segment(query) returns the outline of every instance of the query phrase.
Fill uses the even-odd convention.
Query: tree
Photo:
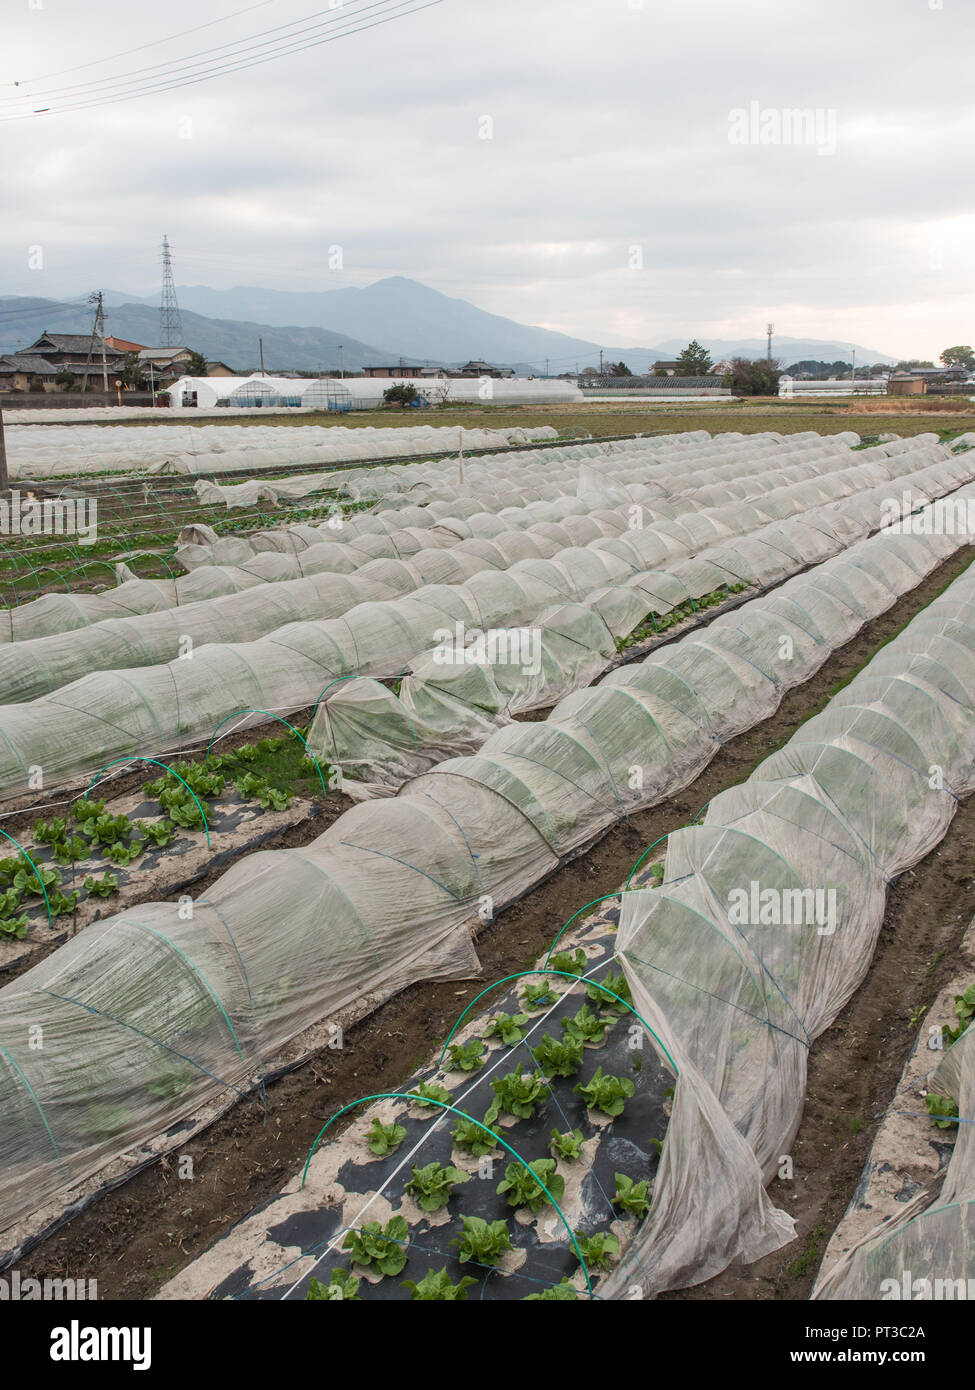
[[[207,360],[204,355],[198,352],[194,351],[184,365],[184,375],[192,377],[205,377],[207,373]]]
[[[628,377],[632,375],[631,371],[622,360],[618,362],[609,364],[609,374],[618,377]]]
[[[412,404],[418,395],[416,387],[409,383],[398,383],[384,391],[383,398],[384,404],[402,407]]]
[[[912,359],[898,362],[893,370],[898,372],[905,371],[909,371],[915,368],[934,368],[934,363],[928,360]]]
[[[121,378],[125,387],[130,389],[139,390],[145,389],[147,382],[143,367],[137,351],[124,354],[124,363],[121,373]]]
[[[692,340],[688,345],[677,357],[677,376],[702,376],[707,374],[713,365],[709,352],[696,341]]]
[[[54,379],[56,385],[68,391],[80,389],[80,379],[66,369],[62,369],[56,372]]]
[[[722,380],[737,396],[778,396],[780,378],[782,373],[778,363],[774,358],[770,365],[764,358],[754,361],[739,357],[731,360],[731,370]]]
[[[969,371],[975,370],[975,353],[970,345],[958,345],[945,349],[940,356],[940,361],[946,368],[961,367]]]

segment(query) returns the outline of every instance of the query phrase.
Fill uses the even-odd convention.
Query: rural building
[[[907,372],[893,373],[888,379],[887,388],[887,394],[894,395],[925,394],[926,389],[926,382],[923,376]]]
[[[380,366],[378,367],[365,367],[363,373],[366,377],[379,378],[415,379],[423,375],[424,369],[417,366]]]
[[[44,358],[24,353],[14,353],[0,357],[0,390],[25,392],[38,389],[46,391],[55,391],[59,388],[54,379],[60,369]]]
[[[146,350],[147,345],[133,342],[112,336],[106,336],[105,341],[107,348],[115,352],[124,353],[140,352]]]

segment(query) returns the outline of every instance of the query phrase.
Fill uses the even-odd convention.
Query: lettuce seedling
[[[611,1117],[616,1117],[623,1112],[625,1100],[633,1096],[635,1091],[634,1083],[628,1079],[604,1074],[600,1065],[588,1085],[578,1084],[573,1089],[584,1098],[589,1109],[599,1111]]]
[[[63,838],[67,827],[67,820],[63,818],[55,818],[49,823],[42,821],[36,822],[32,828],[34,837],[38,843],[54,845]]]
[[[363,1301],[358,1295],[359,1279],[348,1270],[334,1269],[327,1285],[313,1277],[310,1281],[305,1301]]]
[[[503,1043],[508,1046],[513,1046],[523,1040],[526,1034],[524,1025],[530,1022],[529,1016],[525,1014],[518,1014],[512,1015],[502,1012],[494,1015],[484,1033],[485,1037],[500,1036]]]
[[[383,1124],[377,1117],[365,1137],[371,1152],[377,1156],[384,1157],[395,1151],[406,1137],[406,1129],[397,1123]]]
[[[421,1167],[413,1165],[411,1178],[406,1185],[406,1189],[415,1199],[420,1207],[426,1211],[436,1211],[446,1206],[449,1200],[453,1186],[469,1181],[469,1175],[452,1166],[443,1166],[435,1161]]]
[[[17,889],[11,887],[0,892],[0,917],[12,915],[21,904],[21,895]]]
[[[582,1064],[584,1046],[581,1038],[570,1036],[558,1041],[546,1033],[532,1050],[535,1059],[542,1071],[548,1076],[556,1075],[565,1078],[573,1076]]]
[[[430,1103],[439,1101],[443,1104],[449,1104],[452,1094],[444,1087],[435,1083],[421,1082],[418,1086],[412,1089],[408,1095],[420,1109],[438,1110],[442,1107]]]
[[[158,821],[139,824],[139,829],[156,848],[165,848],[170,844],[175,836],[175,829],[172,823],[167,821]]]
[[[25,913],[17,918],[8,917],[0,918],[0,937],[6,937],[21,940],[26,937],[29,924],[29,916]]]
[[[478,1282],[470,1276],[463,1276],[455,1285],[451,1280],[445,1265],[439,1272],[429,1271],[419,1283],[409,1280],[401,1282],[401,1286],[411,1290],[413,1301],[467,1301],[467,1288]]]
[[[105,800],[91,801],[80,800],[73,805],[73,814],[76,820],[82,823],[92,822],[105,812]]]
[[[939,1128],[948,1129],[957,1124],[959,1115],[957,1103],[951,1098],[929,1091],[925,1097],[925,1103],[929,1114],[934,1122]]]
[[[608,1269],[610,1261],[610,1256],[619,1252],[620,1246],[618,1238],[614,1234],[607,1232],[599,1233],[589,1237],[576,1229],[575,1234],[586,1267],[590,1269]]]
[[[90,847],[87,841],[80,835],[75,835],[59,841],[53,846],[55,862],[65,867],[70,866],[79,860],[84,860],[90,857]]]
[[[583,1042],[600,1043],[604,1040],[606,1029],[612,1020],[593,1013],[588,1003],[584,1005],[573,1017],[561,1020],[562,1030],[570,1037],[579,1039]]]
[[[554,1127],[551,1132],[551,1138],[550,1147],[557,1156],[565,1161],[574,1162],[580,1157],[584,1140],[581,1130],[577,1129],[570,1132],[561,1133]]]
[[[541,1292],[527,1295],[520,1301],[578,1301],[578,1294],[575,1288],[569,1283],[567,1279],[563,1279],[559,1284],[552,1285]]]
[[[525,1207],[537,1214],[545,1206],[561,1200],[565,1189],[565,1180],[556,1170],[556,1159],[539,1159],[529,1164],[528,1169],[518,1162],[513,1162],[507,1165],[504,1179],[496,1189],[499,1195],[507,1193],[508,1205],[517,1208]],[[551,1195],[547,1195],[542,1184]]]
[[[612,1200],[613,1205],[628,1213],[641,1218],[649,1211],[651,1203],[648,1197],[648,1181],[635,1182],[625,1174],[615,1173],[616,1190]]]
[[[473,1262],[485,1265],[496,1265],[505,1252],[513,1249],[506,1222],[502,1219],[489,1223],[480,1217],[463,1217],[463,1231],[460,1237],[454,1238],[450,1243],[459,1247],[458,1258],[460,1263]]]
[[[75,890],[70,894],[66,894],[59,890],[50,899],[51,914],[55,918],[68,915],[74,911],[77,906],[80,895],[79,891]]]
[[[42,884],[44,889],[60,886],[62,879],[59,869],[38,864],[35,869],[25,861],[24,865],[18,869],[13,878],[13,886],[18,893],[27,896],[43,896]]]
[[[129,865],[144,852],[144,841],[134,840],[127,846],[119,841],[110,846],[106,853],[106,858],[113,863],[124,867]]]
[[[480,1069],[484,1065],[485,1057],[485,1048],[480,1039],[473,1039],[463,1044],[452,1044],[449,1049],[450,1056],[449,1069],[468,1072]]]
[[[528,983],[524,986],[522,994],[522,1002],[525,1008],[534,1010],[546,1007],[557,1002],[558,996],[547,982],[540,984]]]
[[[493,1124],[501,1112],[523,1119],[532,1118],[537,1107],[547,1099],[547,1089],[542,1073],[535,1071],[523,1076],[521,1062],[514,1071],[499,1079],[492,1080],[491,1085],[496,1097],[484,1117],[486,1123]]]
[[[352,1261],[365,1269],[375,1265],[383,1275],[393,1276],[401,1272],[407,1261],[406,1244],[409,1230],[406,1220],[401,1216],[393,1216],[383,1229],[378,1221],[366,1223],[361,1228],[347,1232],[342,1248],[351,1252]]]
[[[586,985],[586,996],[603,1007],[619,1010],[622,1006],[619,1000],[628,1003],[632,1002],[629,987],[624,974],[620,972],[610,972],[604,977],[600,983],[590,983]],[[615,994],[619,999],[611,997]]]
[[[551,958],[549,965],[552,970],[579,976],[583,974],[587,966],[588,962],[585,952],[582,948],[577,948],[573,953],[563,952],[558,953]]]
[[[954,1001],[955,1013],[959,1020],[959,1025],[953,1029],[945,1025],[943,1029],[943,1037],[945,1042],[951,1045],[966,1031],[972,1018],[975,1014],[975,985],[971,985],[961,994],[955,996]]]
[[[191,830],[204,828],[204,817],[199,805],[192,799],[183,804],[171,805],[168,809],[168,814],[171,821],[183,828]]]
[[[452,1132],[452,1139],[457,1148],[478,1157],[488,1154],[497,1148],[498,1131],[488,1123],[488,1127],[462,1117]]]
[[[107,872],[99,879],[89,875],[84,881],[84,888],[89,895],[106,898],[115,894],[119,891],[118,876]]]

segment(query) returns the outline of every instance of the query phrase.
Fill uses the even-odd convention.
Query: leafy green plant
[[[20,866],[20,861],[19,857],[7,857],[0,860],[0,886],[5,886],[11,884],[15,874]]]
[[[175,830],[173,824],[167,821],[157,821],[155,822],[140,823],[140,830],[152,844],[155,848],[165,848],[171,843],[175,835]]]
[[[499,1036],[504,1044],[508,1046],[513,1046],[523,1040],[526,1034],[524,1025],[530,1022],[529,1016],[525,1014],[518,1014],[512,1015],[502,1012],[494,1015],[484,1033],[485,1037]]]
[[[74,911],[77,906],[80,895],[79,891],[75,890],[68,895],[59,890],[50,897],[50,906],[52,917],[56,918],[62,916],[68,915]]]
[[[583,1097],[589,1109],[599,1111],[611,1117],[616,1117],[623,1112],[625,1100],[633,1096],[635,1091],[634,1083],[630,1079],[604,1074],[601,1065],[597,1069],[589,1083],[576,1085],[573,1090]]]
[[[90,858],[90,847],[88,843],[81,835],[76,834],[70,837],[60,840],[54,844],[53,849],[55,861],[59,864],[67,867],[79,860]]]
[[[450,1103],[451,1093],[444,1087],[435,1083],[422,1082],[408,1093],[410,1097],[420,1109],[438,1110],[442,1107],[433,1104],[433,1102]]]
[[[575,1075],[583,1060],[583,1042],[581,1038],[569,1036],[558,1041],[546,1033],[532,1050],[537,1064],[547,1076],[555,1075],[565,1078]]]
[[[569,1283],[567,1279],[563,1279],[559,1284],[552,1285],[540,1292],[527,1295],[520,1301],[578,1301],[578,1294],[575,1288]]]
[[[939,1128],[946,1129],[952,1128],[957,1122],[959,1115],[957,1103],[951,1098],[929,1091],[925,1097],[925,1103],[929,1114],[934,1122]]]
[[[177,1064],[159,1073],[147,1088],[152,1095],[164,1100],[170,1100],[181,1094],[192,1082],[196,1074],[192,1066],[188,1064]]]
[[[205,828],[204,816],[198,804],[192,800],[179,804],[172,804],[166,809],[171,821],[182,828],[192,830]]]
[[[395,1151],[406,1137],[406,1128],[396,1123],[384,1124],[376,1117],[366,1136],[366,1141],[371,1152],[377,1156],[384,1157]]]
[[[92,837],[94,843],[99,845],[110,846],[127,839],[133,828],[129,819],[125,814],[114,815],[103,813],[88,821],[88,832]]]
[[[565,1180],[557,1171],[556,1159],[544,1158],[530,1163],[527,1169],[520,1161],[507,1164],[504,1178],[497,1188],[498,1195],[507,1193],[508,1205],[517,1208],[527,1208],[536,1214],[545,1206],[561,1200],[565,1189]],[[548,1188],[549,1196],[542,1188]]]
[[[327,1285],[312,1276],[306,1296],[306,1301],[363,1301],[358,1295],[360,1280],[348,1270],[334,1269]]]
[[[54,818],[49,824],[42,820],[35,823],[32,828],[33,836],[39,844],[46,844],[53,845],[63,839],[67,826],[67,820],[63,818]]]
[[[608,1269],[610,1262],[610,1257],[619,1252],[620,1247],[618,1238],[610,1232],[598,1233],[592,1236],[587,1236],[577,1229],[575,1235],[586,1267],[590,1269]]]
[[[95,820],[105,812],[105,800],[93,801],[80,800],[74,804],[72,809],[74,817],[79,823],[86,824]]]
[[[487,1127],[466,1118],[460,1118],[452,1133],[452,1139],[457,1148],[476,1157],[480,1157],[493,1151],[497,1146],[498,1131],[488,1123]]]
[[[469,1181],[469,1175],[452,1166],[444,1166],[435,1161],[421,1167],[413,1165],[411,1178],[406,1185],[406,1189],[415,1199],[420,1207],[426,1211],[435,1211],[447,1206],[453,1186]]]
[[[975,1013],[975,983],[954,998],[955,1013],[959,1020],[958,1026],[950,1029],[946,1024],[943,1028],[944,1041],[950,1045],[956,1041],[967,1029]]]
[[[115,864],[125,867],[141,856],[144,851],[144,841],[134,840],[127,846],[118,841],[111,845],[106,853],[106,857]]]
[[[523,1076],[523,1064],[519,1063],[514,1071],[500,1078],[492,1080],[491,1085],[496,1098],[484,1116],[485,1122],[492,1125],[501,1112],[523,1119],[532,1118],[537,1107],[547,1099],[547,1088],[542,1074],[536,1070]]]
[[[364,1268],[375,1265],[383,1275],[393,1276],[401,1272],[407,1261],[406,1244],[409,1230],[406,1220],[401,1216],[393,1216],[383,1229],[378,1221],[367,1223],[360,1228],[348,1232],[343,1243],[343,1249],[348,1250],[354,1263]]]
[[[476,1070],[484,1065],[486,1050],[483,1043],[478,1039],[473,1039],[463,1044],[454,1044],[450,1046],[449,1051],[450,1056],[449,1069],[467,1072]]]
[[[648,1194],[648,1181],[635,1182],[625,1174],[615,1173],[616,1188],[612,1203],[623,1211],[641,1218],[649,1211],[651,1203]]]
[[[14,875],[13,886],[18,893],[27,896],[43,896],[43,890],[60,886],[62,879],[59,869],[38,864],[35,868],[25,859]]]
[[[106,872],[101,879],[89,875],[84,881],[84,888],[89,895],[106,898],[115,894],[119,891],[118,876]]]
[[[585,990],[587,997],[601,1006],[618,1010],[622,1007],[619,1001],[626,1003],[632,1002],[628,984],[623,973],[610,971],[599,983],[587,983]],[[617,995],[618,999],[612,996]]]
[[[663,881],[665,870],[665,866],[663,862],[655,862],[649,866],[648,872],[650,877],[654,880],[654,886],[659,886]]]
[[[459,1247],[458,1256],[459,1263],[474,1262],[484,1265],[496,1265],[505,1252],[513,1249],[506,1222],[502,1219],[489,1223],[484,1218],[464,1216],[462,1235],[449,1242]]]
[[[522,995],[522,1002],[525,1008],[535,1010],[549,1006],[557,1002],[558,996],[547,982],[539,984],[531,983],[524,984]]]
[[[565,1033],[570,1037],[586,1042],[598,1043],[602,1042],[611,1020],[594,1013],[587,1002],[573,1017],[562,1019],[561,1025]]]
[[[579,976],[583,974],[587,966],[588,962],[585,952],[582,948],[577,948],[573,953],[563,952],[558,953],[551,958],[549,965],[552,970]]]
[[[21,897],[19,891],[15,888],[11,887],[3,890],[0,894],[0,917],[12,914],[21,905]]]
[[[16,918],[8,917],[0,918],[0,937],[22,940],[26,937],[29,924],[28,916],[26,913]]]
[[[478,1282],[470,1276],[463,1276],[455,1285],[451,1280],[445,1265],[439,1272],[429,1271],[419,1283],[409,1280],[401,1281],[401,1286],[411,1290],[413,1301],[467,1301],[467,1288]]]
[[[554,1127],[551,1132],[550,1148],[554,1151],[559,1158],[569,1162],[574,1162],[581,1156],[582,1148],[585,1141],[580,1129],[561,1133]]]

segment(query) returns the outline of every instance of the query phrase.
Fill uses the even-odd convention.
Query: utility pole
[[[549,367],[550,359],[546,357],[546,379],[548,379],[550,374]]]
[[[601,376],[603,373],[603,350],[604,349],[600,348],[600,365],[599,370]]]
[[[856,351],[855,346],[851,348],[852,357],[851,382],[853,391],[855,395],[855,371],[856,373],[855,360]]]
[[[766,328],[767,338],[767,365],[771,367],[772,355],[772,337],[774,330],[774,323],[768,323]]]
[[[100,329],[101,349],[103,380],[103,392],[108,393],[108,379],[104,321],[103,295],[99,291],[98,298],[98,320]]]
[[[340,375],[341,379],[344,379],[344,344],[339,344],[340,364]]]
[[[263,377],[265,374],[263,352],[263,342],[262,337],[259,337],[260,372]]]

